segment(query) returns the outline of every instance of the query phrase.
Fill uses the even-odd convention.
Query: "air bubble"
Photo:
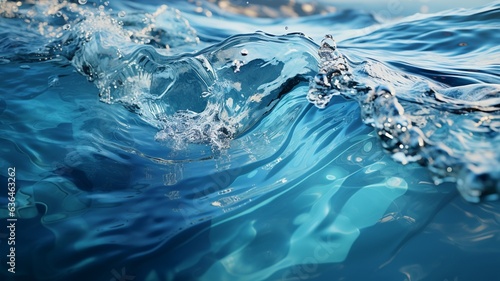
[[[85,5],[87,2],[87,0],[78,0],[78,3],[82,5]]]
[[[125,17],[126,16],[126,12],[124,11],[120,11],[118,14],[119,17]]]
[[[66,24],[63,26],[63,30],[68,30],[72,27],[71,26],[70,24]]]
[[[247,56],[248,54],[248,50],[246,49],[242,49],[241,52],[242,57],[243,56]]]
[[[327,176],[326,174],[326,179],[329,180],[335,180],[337,177],[334,175],[332,175],[328,174]]]

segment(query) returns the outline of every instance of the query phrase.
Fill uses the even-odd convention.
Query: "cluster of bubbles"
[[[210,143],[216,150],[224,148],[229,148],[231,140],[237,132],[237,126],[219,115],[218,104],[209,103],[204,111],[199,113],[189,110],[179,111],[170,116],[165,115],[160,118],[161,130],[156,134],[155,139],[163,142],[167,144],[171,147],[178,150],[185,148],[187,144],[205,144]]]
[[[328,35],[322,41],[318,53],[320,57],[319,70],[310,83],[307,99],[317,107],[322,109],[326,107],[334,96],[341,96],[348,99],[353,99],[358,102],[361,110],[361,117],[364,123],[373,127],[381,141],[382,147],[391,154],[394,160],[403,164],[415,162],[427,167],[432,173],[436,183],[447,181],[456,181],[458,189],[464,198],[471,202],[478,202],[482,200],[496,200],[500,191],[500,172],[482,163],[474,163],[462,160],[455,152],[443,143],[434,141],[428,138],[412,119],[412,114],[406,114],[394,91],[390,86],[380,85],[373,87],[368,86],[356,81],[350,71],[348,62],[338,50],[332,36]]]

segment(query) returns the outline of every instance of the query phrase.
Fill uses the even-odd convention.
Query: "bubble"
[[[85,5],[87,2],[87,0],[78,0],[78,3],[82,5]]]
[[[241,52],[242,57],[243,56],[247,56],[248,54],[248,50],[246,49],[242,49]]]
[[[59,10],[56,14],[57,17],[61,17],[62,16],[62,12],[60,11]]]
[[[125,17],[126,16],[126,12],[124,11],[120,11],[118,14],[119,17]]]
[[[332,175],[328,174],[327,176],[326,174],[326,179],[329,180],[334,180],[338,178],[334,175]]]
[[[63,26],[63,30],[68,30],[72,27],[71,26],[70,24],[66,24]]]

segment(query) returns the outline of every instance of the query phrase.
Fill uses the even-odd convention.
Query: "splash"
[[[383,85],[367,86],[374,81],[363,83],[355,80],[349,68],[348,62],[338,50],[332,36],[326,35],[321,44],[318,53],[320,57],[319,71],[311,82],[307,97],[310,102],[320,109],[325,108],[335,95],[357,100],[361,109],[361,116],[365,124],[374,127],[384,149],[390,153],[395,161],[405,164],[416,162],[427,167],[432,172],[436,184],[446,181],[455,181],[462,197],[471,202],[478,202],[482,200],[496,200],[500,191],[500,156],[495,148],[499,141],[497,124],[500,118],[497,95],[500,91],[499,85],[474,85],[467,87],[443,88],[431,88],[424,80],[411,85],[412,79],[402,82],[410,85],[409,92],[398,97],[392,87]],[[409,102],[408,108],[412,108],[411,102],[431,105],[431,109],[427,111],[420,110],[406,111],[404,106],[400,103],[400,99]],[[479,101],[472,101],[466,97],[482,97]],[[444,123],[437,118],[445,116]],[[446,132],[441,132],[446,125]]]
[[[183,53],[179,55],[166,55],[151,46],[138,45],[132,42],[123,30],[110,32],[103,28],[88,32],[89,24],[83,23],[78,26],[80,34],[90,34],[79,47],[72,60],[73,65],[99,88],[101,101],[108,103],[120,103],[133,112],[137,113],[143,120],[159,129],[156,139],[170,144],[178,150],[189,144],[207,143],[218,149],[229,147],[229,141],[247,131],[274,107],[280,98],[301,82],[307,81],[317,60],[313,53],[313,43],[301,34],[292,34],[284,36],[275,36],[263,33],[234,36],[219,44],[194,53]],[[108,18],[98,20],[113,23]],[[258,72],[263,72],[267,75],[254,75]],[[106,26],[105,22],[97,25]],[[99,22],[93,19],[93,23]]]
[[[216,150],[229,148],[231,140],[245,133],[275,107],[281,98],[300,83],[306,83],[313,74],[313,69],[317,62],[314,43],[302,34],[275,36],[261,32],[231,37],[221,43],[205,48],[201,47],[196,32],[178,10],[164,5],[158,7],[153,13],[114,11],[105,3],[70,3],[54,1],[45,1],[34,5],[21,5],[16,18],[29,20],[29,30],[37,30],[38,35],[42,35],[49,41],[44,43],[43,52],[35,51],[37,59],[65,58],[99,90],[99,97],[102,102],[110,104],[120,104],[130,111],[135,113],[148,124],[159,130],[154,138],[174,149],[181,150],[192,144],[210,145]],[[47,21],[47,16],[54,21]]]

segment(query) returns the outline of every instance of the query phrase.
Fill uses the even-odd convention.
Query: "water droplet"
[[[125,17],[126,16],[126,12],[124,11],[120,11],[118,14],[119,17]]]
[[[248,55],[248,50],[246,49],[242,49],[241,51],[241,55],[244,56]]]
[[[63,26],[63,30],[68,30],[72,27],[71,26],[70,24],[66,24]]]
[[[60,11],[59,10],[56,14],[57,17],[61,17],[62,16],[62,12]]]
[[[78,0],[78,3],[82,5],[85,5],[87,2],[87,0]]]

